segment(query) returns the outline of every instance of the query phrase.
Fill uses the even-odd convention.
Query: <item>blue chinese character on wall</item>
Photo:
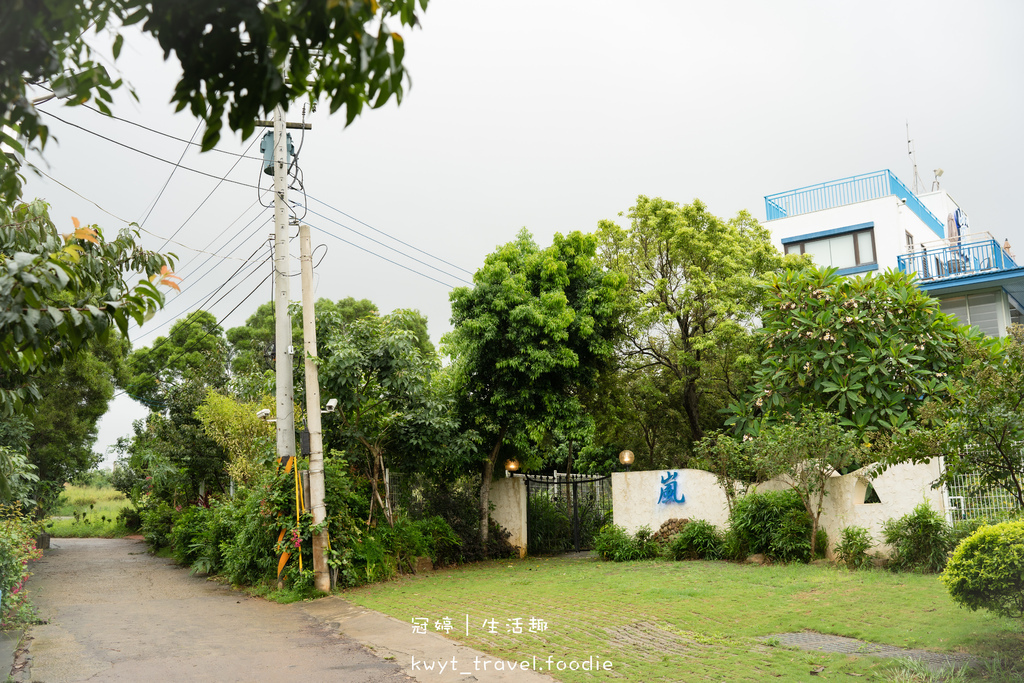
[[[661,478],[661,483],[662,487],[660,493],[658,503],[685,503],[685,497],[682,493],[678,491],[678,481],[677,483],[678,472],[666,472],[666,475]]]

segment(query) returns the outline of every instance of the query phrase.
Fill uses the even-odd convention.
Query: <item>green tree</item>
[[[811,521],[811,557],[815,556],[819,523],[827,491],[826,485],[830,478],[861,458],[861,448],[856,432],[839,426],[837,415],[815,410],[769,424],[749,445],[761,476],[776,477],[787,484],[798,494]]]
[[[718,410],[742,394],[755,361],[749,350],[749,335],[763,304],[765,293],[758,285],[781,266],[783,258],[771,244],[770,234],[745,210],[727,222],[711,214],[700,200],[684,206],[658,198],[640,196],[629,212],[630,226],[627,230],[608,220],[600,222],[601,253],[607,269],[625,273],[626,342],[620,349],[621,365],[625,373],[634,374],[654,367],[658,372],[636,380],[646,395],[661,394],[663,402],[685,416],[686,444],[699,440],[707,430],[721,426]]]
[[[398,310],[386,316],[368,315],[346,323],[335,313],[326,315],[335,322],[329,324],[320,367],[321,388],[339,402],[336,413],[326,417],[325,434],[333,446],[346,448],[349,452],[362,451],[366,457],[366,473],[371,483],[371,523],[374,506],[378,507],[390,525],[394,522],[385,470],[390,464],[406,471],[426,469],[446,458],[458,457],[464,450],[457,445],[456,424],[446,396],[438,392],[431,376],[440,369],[436,354],[423,354],[418,336],[412,331],[421,316],[415,311]]]
[[[228,4],[188,0],[153,2],[144,0],[14,0],[0,4],[0,132],[4,126],[19,132],[28,142],[45,144],[49,133],[29,98],[29,84],[49,83],[55,90],[65,90],[74,105],[91,101],[107,112],[112,92],[123,84],[109,75],[85,38],[90,29],[99,39],[108,38],[116,60],[123,44],[122,26],[136,24],[158,41],[167,59],[174,54],[183,71],[171,99],[179,110],[187,108],[207,124],[201,145],[209,150],[217,143],[224,122],[248,139],[260,115],[308,95],[312,103],[325,96],[332,112],[344,108],[348,124],[367,106],[380,107],[394,96],[400,103],[404,92],[404,42],[388,25],[393,20],[410,27],[419,23],[414,10],[426,8],[427,0],[394,0],[362,2],[282,0],[236,0]],[[16,162],[6,154],[0,155],[0,197],[11,203],[20,193]],[[19,151],[24,151],[14,136],[2,131],[0,141]]]
[[[238,401],[210,389],[202,403],[195,411],[195,417],[202,424],[205,434],[227,452],[229,459],[227,474],[241,483],[246,484],[256,481],[263,466],[272,462],[276,454],[275,430],[271,424],[257,417],[258,410],[269,407],[272,402],[268,396],[262,403]]]
[[[28,461],[36,467],[39,479],[34,493],[42,514],[56,501],[64,484],[97,466],[103,457],[93,451],[100,418],[106,413],[116,385],[123,380],[123,364],[127,344],[120,336],[112,335],[104,342],[95,340],[62,365],[37,375],[35,379],[41,395],[24,413],[32,425],[27,442]]]
[[[460,287],[451,293],[453,330],[443,339],[443,347],[452,360],[452,370],[461,389],[461,412],[466,426],[481,435],[486,449],[481,455],[482,475],[480,494],[480,541],[487,546],[490,484],[503,444],[512,441],[540,440],[547,430],[569,432],[580,423],[583,410],[579,393],[592,387],[600,370],[611,361],[619,327],[618,294],[625,280],[620,273],[603,271],[596,255],[597,237],[574,232],[565,237],[556,233],[552,246],[541,250],[524,228],[515,240],[486,257],[485,265],[474,275],[474,288]]]
[[[882,468],[900,462],[928,462],[931,458],[944,457],[943,473],[937,483],[950,484],[963,475],[975,475],[978,483],[967,494],[972,495],[999,488],[1009,494],[1018,510],[1024,510],[1024,326],[1014,325],[1009,330],[1010,334],[996,345],[968,341],[961,345],[959,356],[966,360],[966,365],[961,374],[950,382],[949,391],[932,399],[922,411],[923,423],[903,434],[894,434],[891,446],[885,449]]]
[[[953,318],[941,313],[938,302],[920,290],[911,276],[893,270],[851,278],[840,277],[835,269],[812,268],[775,274],[767,288],[768,300],[762,316],[763,326],[758,335],[763,347],[763,362],[746,397],[731,408],[736,414],[729,420],[742,433],[756,434],[764,424],[788,414],[798,415],[806,405],[838,414],[842,425],[860,433],[909,429],[916,422],[923,397],[947,395],[951,380],[964,364],[958,351],[960,340],[980,337],[978,332],[959,326]]]
[[[127,361],[127,391],[134,398],[156,409],[163,409],[167,392],[186,380],[204,386],[215,388],[223,387],[227,381],[228,347],[221,327],[213,315],[200,310],[174,322],[167,337],[158,337],[150,347],[143,347],[132,352]]]
[[[137,232],[124,230],[112,241],[105,240],[98,226],[80,227],[76,218],[73,232],[61,236],[49,217],[47,204],[38,200],[19,205],[10,213],[0,202],[0,377],[0,409],[6,417],[21,409],[26,401],[40,396],[33,378],[39,373],[59,367],[93,339],[106,340],[115,326],[126,336],[130,319],[140,324],[163,305],[163,295],[156,285],[162,284],[178,289],[172,272],[173,258],[140,249]],[[143,276],[135,286],[127,282],[133,272]]]

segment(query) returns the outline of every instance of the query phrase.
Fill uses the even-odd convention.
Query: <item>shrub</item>
[[[858,526],[847,526],[842,531],[842,540],[835,546],[834,551],[838,559],[850,569],[859,569],[870,566],[871,559],[867,552],[872,545],[872,540],[869,532],[866,528]]]
[[[190,506],[175,518],[169,537],[172,554],[176,561],[182,564],[191,566],[199,557],[202,551],[202,544],[197,542],[202,536],[206,528],[208,513],[207,508],[200,506]]]
[[[155,549],[166,547],[171,543],[170,535],[175,512],[168,502],[162,500],[155,502],[148,500],[140,509],[141,529],[146,541]]]
[[[649,526],[643,526],[632,536],[622,527],[612,524],[606,524],[594,539],[594,550],[604,559],[618,562],[650,559],[660,554],[661,546],[651,538],[653,534]]]
[[[566,513],[565,508],[544,495],[530,496],[528,503],[528,517],[529,521],[527,545],[530,554],[551,554],[566,551],[573,547],[572,530],[572,523]]]
[[[683,526],[681,530],[669,541],[667,552],[672,559],[679,560],[691,560],[700,559],[717,560],[722,556],[723,546],[722,534],[716,529],[714,525],[704,520],[693,520]]]
[[[23,590],[25,583],[31,574],[28,568],[28,561],[38,559],[42,556],[42,551],[36,548],[35,540],[41,529],[41,525],[23,514],[18,504],[8,505],[0,505],[0,588],[2,595],[0,602],[0,627],[6,628],[11,621],[20,621],[24,611],[31,609]]]
[[[983,608],[1007,617],[1024,618],[1024,520],[982,527],[959,545],[951,557],[941,578],[954,601],[973,611]]]
[[[130,532],[140,531],[142,522],[139,511],[130,505],[121,509],[117,516],[118,523],[122,525]]]
[[[750,554],[762,553],[773,560],[785,562],[794,561],[806,562],[810,560],[810,538],[812,523],[798,494],[790,489],[785,491],[753,492],[742,497],[735,503],[730,519],[730,527],[735,536],[730,542],[730,557],[740,560]],[[818,547],[822,549],[828,544],[822,532],[819,528]]]
[[[953,546],[953,536],[950,528],[943,518],[926,503],[921,503],[910,513],[898,519],[889,519],[883,525],[883,534],[885,542],[892,547],[888,567],[894,571],[911,571],[940,572],[946,564],[948,554]]]

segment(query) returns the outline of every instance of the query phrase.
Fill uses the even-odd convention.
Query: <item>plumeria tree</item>
[[[730,407],[734,414],[729,421],[741,433],[756,435],[764,425],[789,415],[799,415],[805,405],[837,413],[840,424],[864,435],[869,432],[904,430],[914,425],[924,398],[948,394],[951,379],[959,374],[965,361],[958,352],[961,342],[970,339],[983,344],[980,333],[940,311],[939,302],[918,289],[913,277],[893,270],[851,278],[839,276],[835,269],[812,268],[798,271],[788,270],[772,277],[767,287],[768,298],[762,317],[763,327],[758,334],[764,349],[763,363],[745,400]]]

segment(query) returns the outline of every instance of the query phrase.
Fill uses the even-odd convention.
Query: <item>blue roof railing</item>
[[[923,248],[915,252],[898,256],[898,268],[902,272],[916,275],[921,281],[929,281],[970,276],[988,272],[994,272],[1019,268],[1013,258],[987,233],[982,233],[949,240],[945,240],[930,248]]]
[[[853,176],[771,195],[765,196],[766,216],[769,221],[890,196],[895,196],[905,201],[908,208],[940,237],[944,237],[944,223],[928,210],[912,192],[888,169],[877,172]]]

